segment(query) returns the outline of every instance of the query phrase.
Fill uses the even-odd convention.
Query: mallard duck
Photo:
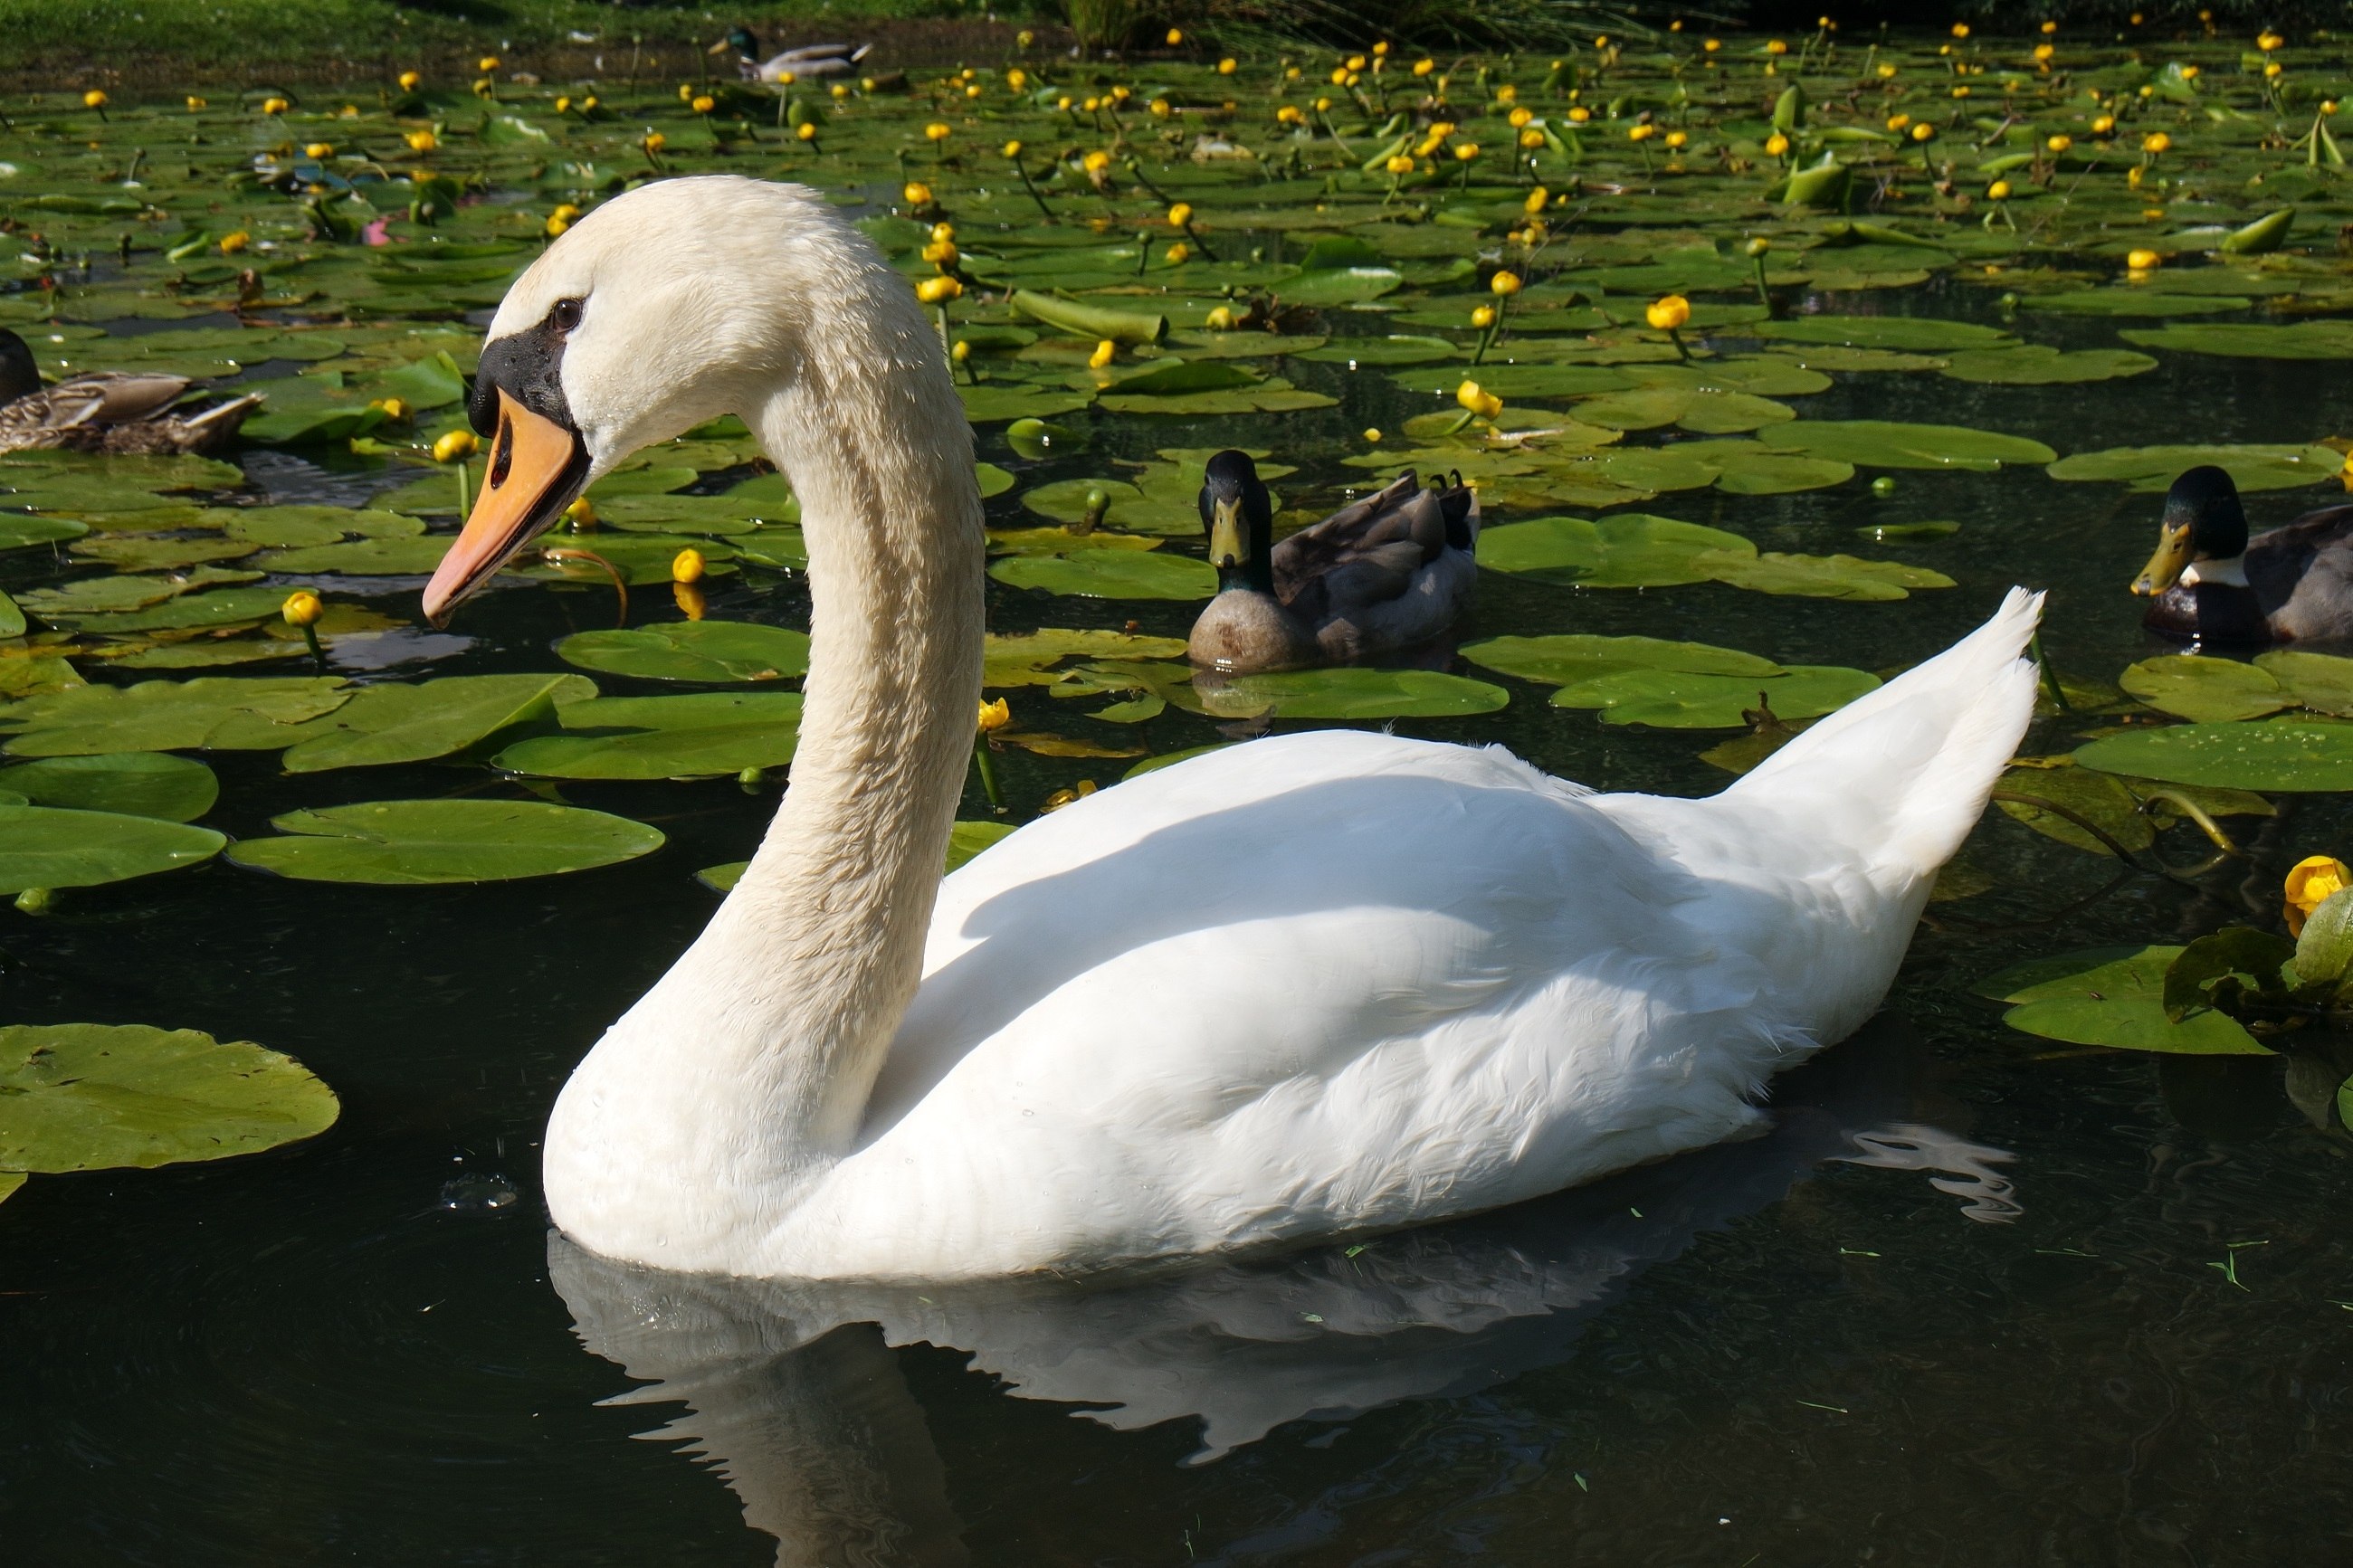
[[[872,44],[853,45],[831,43],[801,46],[763,59],[761,40],[747,26],[738,25],[731,29],[724,39],[708,52],[717,54],[733,48],[744,78],[773,84],[782,81],[788,72],[796,80],[848,74],[870,54]]]
[[[2166,497],[2158,548],[2132,586],[2133,594],[2153,597],[2143,624],[2156,632],[2201,644],[2255,645],[2272,642],[2353,639],[2353,502],[2320,508],[2252,539],[2236,486],[2225,469],[2211,465],[2191,468],[2178,478]]]
[[[801,500],[812,632],[793,776],[757,852],[703,932],[571,1072],[543,1138],[543,1190],[556,1226],[595,1253],[669,1269],[769,1278],[966,1279],[1261,1248],[1495,1208],[1759,1128],[1762,1082],[1863,1025],[1893,982],[1937,871],[1978,823],[2034,710],[2039,596],[2016,590],[1981,629],[1816,723],[1713,798],[1591,793],[1504,752],[1359,729],[1298,731],[1209,751],[1101,790],[1024,826],[942,879],[940,869],[969,765],[983,669],[987,538],[970,426],[944,350],[909,283],[821,192],[722,174],[650,182],[599,205],[552,243],[511,288],[491,323],[468,413],[491,451],[470,513],[422,596],[437,625],[620,462],[723,412],[741,416]]]
[[[1221,587],[1190,633],[1189,657],[1203,668],[1242,674],[1346,661],[1426,643],[1450,627],[1471,600],[1477,574],[1472,554],[1480,522],[1475,495],[1464,485],[1426,489],[1410,470],[1383,489],[1272,545],[1271,500],[1247,453],[1227,449],[1209,458],[1198,503]]]
[[[177,415],[170,410],[194,383],[188,377],[148,373],[89,373],[45,386],[30,348],[16,332],[0,328],[0,452],[36,449],[58,449],[140,455],[212,453],[232,438],[247,416],[263,401],[250,393],[193,415]]]

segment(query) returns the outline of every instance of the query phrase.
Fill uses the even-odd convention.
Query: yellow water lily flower
[[[2072,148],[2073,142],[2071,136],[2062,133],[2052,135],[2046,139],[2045,146],[2048,151],[2053,153],[2063,153]]]
[[[435,461],[445,464],[462,462],[475,455],[479,448],[479,441],[470,430],[458,429],[445,433],[433,443],[431,454]]]
[[[1458,387],[1455,399],[1459,406],[1478,416],[1493,420],[1503,411],[1503,399],[1486,392],[1474,381],[1465,379]]]
[[[1789,139],[1782,133],[1775,132],[1765,142],[1764,150],[1767,155],[1778,158],[1787,153],[1791,146]]]
[[[934,194],[928,185],[919,181],[910,181],[902,188],[902,199],[911,207],[922,208],[933,204]]]
[[[1538,186],[1532,189],[1523,203],[1523,212],[1530,216],[1543,213],[1549,202],[1551,195],[1546,187]]]
[[[976,727],[979,732],[985,734],[1005,728],[1011,722],[1008,701],[1003,698],[977,703]]]
[[[944,141],[952,132],[951,127],[944,122],[934,121],[925,125],[924,133],[927,140],[935,142]]]
[[[315,592],[305,589],[291,594],[281,605],[281,618],[288,624],[299,628],[315,625],[323,614],[323,603]]]
[[[2169,135],[2160,131],[2143,136],[2142,148],[2144,152],[2152,154],[2160,154],[2169,150],[2171,144]]]
[[[945,274],[924,279],[917,285],[916,290],[919,300],[927,304],[942,304],[960,298],[965,289],[963,284],[954,277]]]
[[[1684,296],[1671,294],[1658,300],[1645,309],[1646,320],[1654,330],[1672,331],[1687,324],[1692,313],[1689,300]]]
[[[413,416],[413,408],[406,400],[396,396],[391,396],[373,401],[369,405],[383,412],[389,422],[397,423],[406,423]]]
[[[237,229],[224,237],[218,243],[218,248],[223,255],[234,255],[245,250],[249,243],[249,234],[245,229]]]
[[[1226,331],[1233,329],[1234,320],[1232,312],[1229,307],[1221,305],[1209,310],[1204,323],[1208,330]]]
[[[1111,339],[1100,340],[1089,357],[1088,363],[1091,368],[1100,370],[1113,363],[1116,352],[1116,345]]]
[[[2128,253],[2127,267],[2134,271],[2147,271],[2158,268],[2164,259],[2158,252],[2147,248],[2135,248]]]
[[[795,134],[797,140],[806,142],[815,142],[818,133],[818,128],[814,121],[805,121],[796,128]]]
[[[706,559],[698,549],[690,546],[681,550],[675,555],[671,563],[671,578],[674,583],[691,584],[700,582],[705,575],[707,569]]]
[[[1170,206],[1166,216],[1170,226],[1181,229],[1187,226],[1194,210],[1188,203],[1179,202]]]
[[[185,98],[185,107],[191,112],[200,111],[208,106],[208,100],[201,96],[190,95]]]
[[[1008,159],[1018,159],[1021,154],[1023,144],[1019,140],[1009,140],[1003,144],[1001,154]]]
[[[1911,127],[1909,134],[1915,142],[1925,142],[1933,139],[1936,134],[1936,128],[1930,123],[1915,123]]]
[[[414,92],[418,89],[423,79],[420,72],[410,68],[400,73],[396,79],[397,84],[406,91]]]
[[[690,101],[690,109],[697,114],[708,115],[717,108],[717,100],[710,95],[698,95]]]
[[[478,72],[490,73],[500,68],[501,62],[499,57],[492,55],[484,55],[478,59]]]
[[[1229,57],[1219,60],[1216,68],[1219,74],[1228,76],[1235,74],[1238,69],[1238,60]]]
[[[1997,179],[1989,187],[1987,193],[1989,198],[1995,201],[2006,200],[2011,194],[2011,184],[2006,180]]]
[[[2312,856],[2300,861],[2287,872],[2284,886],[2284,913],[2290,935],[2300,935],[2306,921],[2330,897],[2353,884],[2353,868],[2328,856]]]
[[[261,111],[266,115],[281,115],[288,111],[290,107],[289,100],[281,97],[273,96],[266,99],[261,106]]]
[[[419,153],[430,153],[438,147],[438,138],[430,129],[422,129],[406,133],[405,141],[411,151]]]
[[[1476,330],[1484,331],[1493,325],[1497,315],[1495,308],[1491,305],[1482,304],[1474,308],[1471,314],[1471,326]]]
[[[82,100],[85,107],[93,110],[102,110],[110,100],[108,94],[101,89],[93,89],[84,92]]]

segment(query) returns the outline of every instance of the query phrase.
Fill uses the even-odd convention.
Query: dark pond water
[[[2251,835],[2249,856],[2191,885],[2133,876],[1992,816],[1968,853],[2000,887],[1933,912],[1879,1021],[1775,1088],[1777,1131],[1503,1214],[1255,1264],[1092,1286],[815,1293],[630,1275],[551,1239],[535,1184],[543,1120],[571,1064],[689,940],[715,903],[691,871],[748,853],[776,799],[730,784],[565,786],[563,798],[658,823],[672,843],[647,860],[572,878],[475,889],[376,890],[270,880],[223,865],[78,897],[58,916],[0,926],[0,972],[12,1020],[168,1021],[290,1051],[341,1092],[343,1121],[316,1142],[224,1164],[39,1179],[0,1209],[0,1542],[23,1564],[480,1563],[2312,1563],[2353,1560],[2340,1487],[2353,1396],[2353,1148],[2308,1126],[2268,1061],[2200,1072],[2007,1034],[1969,983],[2018,958],[2108,941],[2179,940],[2265,904],[2293,859],[2348,844],[2342,803],[2306,798]],[[1956,520],[1945,542],[1865,549],[1946,570],[1960,586],[1893,605],[1771,597],[1716,586],[1582,594],[1488,574],[1474,631],[1640,631],[1877,670],[1927,656],[1984,616],[2013,581],[2053,589],[2046,643],[2061,668],[2106,679],[2148,651],[2124,586],[2150,547],[2155,501],[2023,469],[1772,498],[1673,495],[1652,509],[1798,551],[1852,550],[1873,522]],[[1846,376],[1807,414],[1986,424],[2076,450],[2158,440],[2304,441],[2346,427],[2342,381],[2299,366],[2170,356],[2153,374],[2093,388],[1981,389],[1931,376]],[[1611,731],[1520,685],[1504,712],[1399,730],[1510,747],[1595,786],[1698,794],[1721,784],[1692,733]],[[1316,365],[1291,373],[1345,404],[1276,420],[1099,421],[1097,453],[1042,471],[1077,475],[1158,447],[1249,439],[1331,482],[1356,429],[1403,415],[1374,379]],[[611,621],[610,595],[529,586],[490,594],[459,624],[475,641],[437,671],[551,668],[554,637]],[[225,830],[256,833],[274,809],[460,787],[431,766],[280,783],[269,755],[222,755]],[[991,584],[997,627],[1125,622],[1181,635],[1189,608],[1049,599]],[[1005,757],[1018,816],[1055,788],[1125,765]],[[801,623],[797,588],[715,584],[713,616]],[[1171,710],[1145,728],[1155,752],[1215,739],[1208,721]],[[280,461],[256,479],[301,500],[328,481]],[[2258,528],[2314,503],[2295,491],[2249,498]],[[1982,297],[1957,289],[1905,307],[1983,316]]]

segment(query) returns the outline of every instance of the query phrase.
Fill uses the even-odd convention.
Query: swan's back
[[[2016,659],[2033,606],[2017,604],[1976,637],[1810,731],[1745,783],[1708,801],[1592,795],[1503,753],[1345,731],[1286,736],[1210,752],[1096,795],[1029,826],[947,879],[931,931],[923,984],[877,1083],[857,1151],[831,1171],[778,1235],[774,1272],[944,1276],[1093,1266],[1402,1224],[1511,1203],[1730,1135],[1757,1121],[1749,1099],[1772,1073],[1860,1025],[1890,984],[1932,874],[1975,820],[2031,708],[2031,673]]]

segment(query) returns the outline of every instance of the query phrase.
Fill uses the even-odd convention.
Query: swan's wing
[[[876,1086],[861,1147],[798,1215],[854,1272],[983,1271],[1063,1252],[1093,1261],[1265,1242],[1493,1206],[1725,1136],[1752,1121],[1744,1096],[1774,1052],[1775,1021],[1752,1009],[1764,983],[1752,961],[1698,937],[1675,913],[1700,884],[1658,859],[1581,796],[1502,753],[1334,731],[1261,742],[1161,771],[1029,826],[948,879],[933,927],[924,982]]]

